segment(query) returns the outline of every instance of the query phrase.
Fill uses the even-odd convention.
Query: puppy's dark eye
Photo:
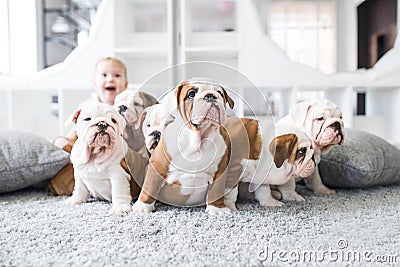
[[[150,127],[152,125],[148,124],[147,123],[146,127]]]
[[[114,123],[118,122],[116,121],[113,117],[111,121]]]
[[[90,121],[92,119],[89,117],[87,117],[83,120],[86,121]]]
[[[316,120],[320,121],[324,120],[324,117],[322,115],[321,117],[317,117]]]
[[[123,113],[124,112],[128,109],[125,105],[121,105],[120,107],[119,105],[119,113]]]
[[[296,154],[296,159],[302,157],[306,154],[307,150],[308,149],[304,147],[304,148],[299,149]]]
[[[191,90],[187,93],[186,99],[187,98],[188,99],[193,99],[195,96],[197,92],[197,90],[195,89]]]
[[[223,97],[224,97],[222,92],[220,91],[216,91]]]
[[[134,102],[133,105],[137,107],[140,106],[138,107],[143,107],[143,105],[137,102]]]

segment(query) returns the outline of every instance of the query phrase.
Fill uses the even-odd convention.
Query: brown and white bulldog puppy
[[[156,199],[172,205],[195,206],[207,204],[206,212],[210,214],[229,213],[230,209],[226,207],[223,201],[226,178],[226,169],[229,161],[230,149],[230,143],[225,129],[221,126],[226,120],[226,104],[233,108],[234,103],[223,87],[215,83],[200,81],[182,82],[175,90],[175,94],[178,110],[176,118],[163,131],[160,142],[151,155],[144,183],[138,201],[133,205],[133,210],[139,212],[150,212],[154,210]]]
[[[259,159],[253,160],[242,160],[242,165],[243,171],[240,178],[240,181],[247,184],[247,188],[242,186],[246,190],[254,193],[255,200],[258,200],[261,206],[281,206],[284,204],[272,197],[270,185],[277,185],[283,199],[290,200],[304,200],[300,195],[296,193],[295,189],[289,181],[293,180],[293,185],[296,177],[308,177],[313,172],[315,167],[314,154],[311,141],[307,136],[304,131],[296,127],[281,125],[276,127],[260,123],[260,127],[264,130],[259,133],[262,141],[261,148],[261,153]],[[237,210],[235,204],[238,194],[237,187],[229,192],[225,198],[225,204],[233,210]]]
[[[114,106],[121,115],[125,118],[127,126],[124,131],[123,136],[129,147],[135,151],[143,153],[143,155],[147,157],[146,153],[144,136],[141,129],[141,122],[139,118],[144,109],[157,103],[157,100],[152,96],[144,92],[139,91],[135,90],[125,90],[116,96],[114,103]]]
[[[120,165],[128,151],[128,147],[122,136],[125,126],[125,120],[113,107],[102,103],[90,103],[83,106],[71,114],[70,121],[76,123],[77,135],[77,139],[72,148],[70,158],[73,165],[75,182],[74,189],[71,197],[65,201],[66,204],[77,205],[87,201],[87,197],[91,196],[98,199],[106,200],[112,202],[112,207],[109,212],[112,214],[119,214],[131,211],[131,194],[130,181],[131,177],[129,173]]]
[[[162,132],[164,131],[165,127],[169,124],[174,120],[174,116],[172,116],[166,106],[162,104],[155,104],[155,105],[148,107],[144,110],[140,116],[139,121],[143,121],[142,126],[142,130],[144,135],[146,148],[151,155],[157,146],[160,141]]]
[[[344,125],[342,118],[342,114],[337,105],[331,101],[322,99],[320,100],[311,100],[302,102],[295,105],[290,111],[288,115],[279,120],[277,124],[287,124],[296,126],[302,128],[307,134],[312,141],[312,145],[315,151],[315,159],[317,166],[311,176],[304,180],[309,188],[318,193],[329,194],[335,193],[335,191],[328,188],[322,183],[318,168],[318,164],[321,158],[321,154],[326,153],[331,150],[334,145],[343,144],[345,137]]]

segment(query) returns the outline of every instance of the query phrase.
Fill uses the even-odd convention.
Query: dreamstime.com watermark
[[[400,262],[400,257],[397,255],[378,255],[369,250],[353,250],[348,248],[348,242],[344,239],[337,240],[336,246],[325,250],[303,250],[299,249],[287,250],[277,250],[266,247],[258,252],[258,259],[262,262],[286,262],[290,263],[301,262],[305,263],[310,262],[341,262],[352,263],[356,262],[377,263],[395,263]]]

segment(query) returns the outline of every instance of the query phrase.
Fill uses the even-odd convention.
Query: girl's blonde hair
[[[122,69],[126,80],[127,78],[127,69],[125,64],[120,60],[116,58],[112,57],[106,57],[104,58],[100,58],[102,59],[98,60],[95,66],[95,70],[96,69],[99,63],[106,62],[111,62],[113,64],[118,65]]]

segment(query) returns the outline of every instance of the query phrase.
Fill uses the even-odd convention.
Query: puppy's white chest
[[[111,182],[109,178],[104,178],[107,176],[93,175],[88,174],[86,177],[82,177],[82,181],[86,186],[92,197],[100,199],[102,199],[110,201],[112,200],[111,189]]]
[[[106,168],[99,172],[96,168],[88,169],[75,169],[75,179],[81,179],[82,183],[87,189],[92,197],[103,200],[112,201],[112,180],[129,180],[129,176],[124,170],[121,166],[117,160],[114,165],[112,164]]]
[[[191,195],[185,204],[200,204],[205,202],[208,185],[212,183],[220,162],[225,153],[227,147],[221,135],[217,134],[214,139],[205,139],[196,143],[187,136],[189,138],[178,140],[178,146],[171,148],[167,146],[168,152],[171,156],[172,159],[169,168],[167,180],[170,183],[178,182],[182,188],[181,193],[184,195]]]

